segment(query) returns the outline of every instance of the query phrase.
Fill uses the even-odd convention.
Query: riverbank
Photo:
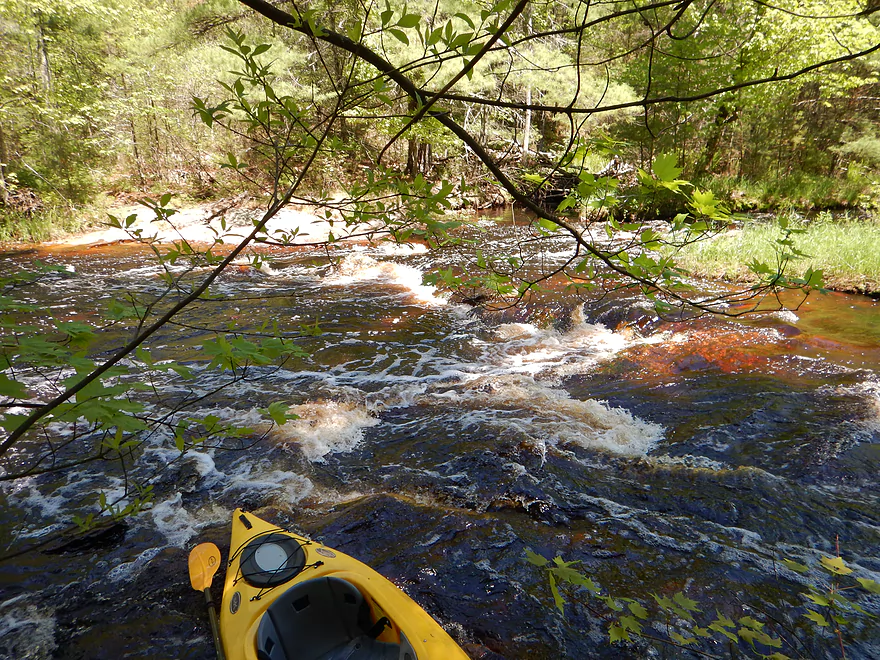
[[[219,240],[226,245],[234,245],[248,235],[263,216],[264,209],[236,198],[200,203],[183,205],[166,219],[158,218],[153,210],[141,204],[126,204],[104,208],[104,222],[93,222],[39,244],[55,247],[74,247],[93,246],[137,241],[137,236],[165,244],[183,241],[191,244],[210,245]],[[280,210],[266,225],[264,235],[271,244],[273,236],[288,245],[314,245],[380,230],[380,225],[363,225],[348,228],[339,216],[319,217],[310,209],[292,204]],[[114,216],[125,229],[113,226]]]
[[[798,222],[793,237],[795,248],[805,255],[793,260],[787,276],[799,276],[809,268],[823,271],[825,288],[834,291],[880,297],[880,223],[872,219],[833,219],[826,213],[809,222]],[[755,277],[747,265],[756,261],[776,267],[778,241],[783,235],[777,223],[770,220],[761,220],[746,224],[739,228],[725,230],[712,237],[689,246],[676,255],[679,264],[697,276],[743,283],[754,281]]]
[[[147,206],[131,203],[106,205],[86,218],[88,223],[39,243],[60,248],[131,242],[135,231],[165,243],[183,240],[193,244],[210,244],[222,236],[226,245],[232,245],[248,234],[262,215],[262,209],[239,198],[199,203],[180,203],[180,209],[168,220],[157,220],[155,215]],[[835,218],[826,213],[809,222],[797,220],[796,248],[808,255],[795,261],[789,275],[799,275],[808,268],[823,271],[826,288],[835,291],[880,297],[880,223],[872,219]],[[756,280],[747,264],[759,261],[772,266],[776,261],[775,244],[782,234],[777,224],[769,219],[750,221],[740,227],[728,229],[688,247],[676,255],[680,265],[697,277],[743,283]],[[363,235],[382,229],[377,225],[349,229],[339,217],[326,218],[317,216],[313,209],[291,205],[279,212],[267,225],[269,235],[284,237],[287,244],[304,246]],[[122,220],[134,216],[133,224],[126,230],[111,227],[106,221],[110,214]],[[22,243],[7,242],[5,248],[18,248]]]

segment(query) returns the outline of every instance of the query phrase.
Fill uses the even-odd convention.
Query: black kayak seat
[[[402,660],[401,645],[379,641],[366,634],[373,626],[368,605],[360,591],[346,580],[332,577],[322,577],[301,582],[288,589],[267,609],[260,622],[257,634],[257,655],[259,660]]]

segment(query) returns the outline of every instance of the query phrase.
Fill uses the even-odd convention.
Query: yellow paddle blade
[[[216,545],[212,543],[202,543],[194,548],[189,555],[189,572],[192,588],[198,591],[203,591],[210,587],[213,577],[219,568],[221,556],[220,552]]]

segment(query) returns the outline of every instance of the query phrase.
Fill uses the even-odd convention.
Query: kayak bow
[[[228,660],[467,660],[467,656],[438,623],[400,589],[366,565],[343,553],[282,529],[237,508],[233,514],[231,547],[220,614],[220,634]]]

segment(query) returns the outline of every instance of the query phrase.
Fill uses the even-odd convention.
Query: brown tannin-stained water
[[[162,469],[179,455],[167,437],[153,437],[137,460],[139,474],[156,471],[154,506],[88,545],[32,553],[0,565],[0,658],[211,658],[213,653],[201,599],[188,585],[185,555],[196,542],[212,539],[226,553],[231,509],[241,505],[349,553],[393,580],[445,626],[474,658],[692,657],[682,649],[608,645],[606,625],[574,603],[563,620],[553,607],[545,576],[524,561],[525,548],[575,561],[609,593],[646,599],[685,590],[708,610],[743,615],[742,603],[764,599],[769,609],[800,605],[795,575],[777,564],[782,557],[814,562],[817,552],[840,553],[863,577],[880,578],[880,301],[837,294],[815,294],[798,310],[744,322],[705,318],[685,323],[661,323],[635,298],[604,299],[582,305],[559,296],[503,315],[477,314],[421,284],[422,272],[450,257],[404,248],[340,246],[332,268],[319,254],[279,253],[265,272],[233,267],[212,289],[215,298],[200,303],[151,342],[155,357],[174,358],[197,371],[196,391],[207,393],[223,379],[200,349],[208,326],[222,329],[231,318],[245,331],[276,323],[284,331],[318,321],[323,334],[298,342],[310,354],[279,369],[259,367],[195,411],[253,426],[255,409],[282,400],[299,416],[247,451],[196,450]],[[158,270],[143,250],[120,246],[5,255],[3,271],[40,259],[74,271],[32,288],[27,295],[62,319],[94,320],[96,307],[130,292],[159,291]],[[109,483],[88,466],[74,474],[0,483],[0,548],[20,537],[35,540],[94,504],[94,490],[123,487],[111,465]],[[847,658],[880,657],[877,623],[855,631]],[[155,384],[168,396],[187,397],[188,387],[170,379]],[[835,647],[819,639],[804,650],[820,658]]]

